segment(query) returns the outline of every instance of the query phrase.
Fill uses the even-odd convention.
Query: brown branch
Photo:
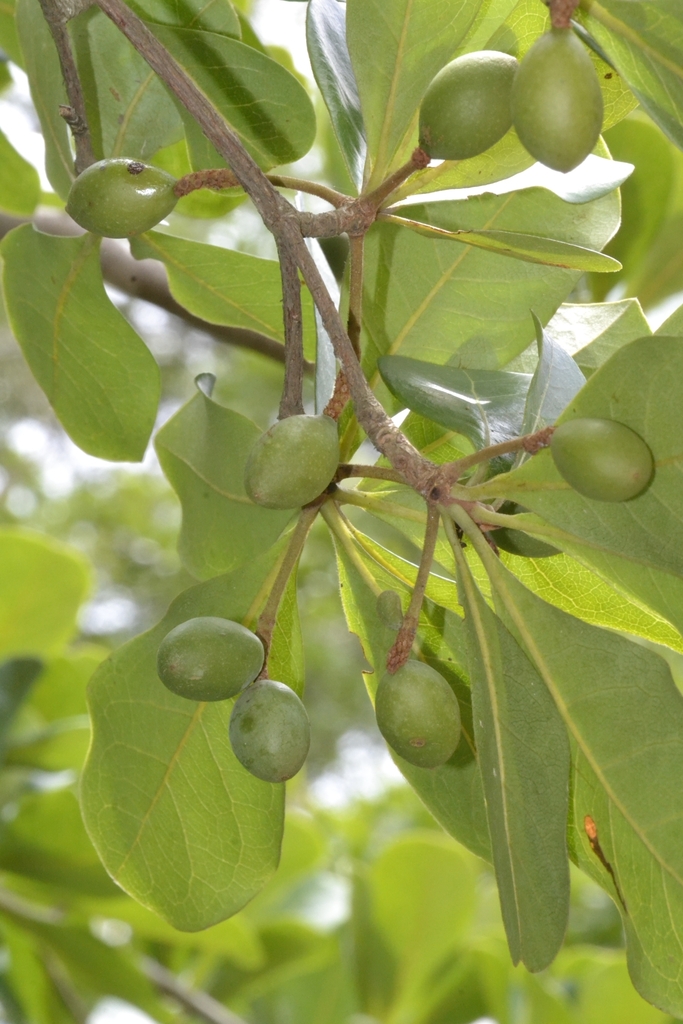
[[[164,994],[169,996],[182,1007],[209,1024],[246,1024],[243,1018],[239,1017],[207,993],[199,990],[189,988],[180,982],[176,975],[154,959],[146,956],[141,959],[141,969],[148,979]]]
[[[346,406],[350,398],[350,393],[347,380],[342,369],[336,376],[333,394],[323,411],[324,414],[337,421],[338,421]]]
[[[302,226],[306,218],[336,217],[342,210],[329,214],[299,214],[276,190],[242,145],[239,139],[204,95],[142,21],[120,0],[96,0],[97,4],[111,19],[191,114],[217,150],[230,165],[240,183],[254,203],[265,225],[274,236],[280,250],[288,250],[297,263],[320,314],[336,354],[344,369],[358,419],[370,439],[420,494],[428,495],[433,487],[435,466],[420,455],[390,419],[370,388],[356,356],[339,314],[302,236]]]
[[[42,11],[51,32],[59,58],[64,83],[70,106],[60,105],[59,112],[71,129],[76,149],[75,172],[79,174],[96,160],[92,147],[92,143],[87,120],[85,101],[66,23],[69,14],[73,15],[76,11],[65,12],[64,5],[52,0],[40,0]]]
[[[394,470],[387,467],[385,467],[348,463],[339,465],[335,478],[338,481],[352,477],[369,478],[375,478],[405,484],[405,479]]]
[[[349,289],[348,334],[356,356],[360,358],[361,350],[360,343],[362,324],[363,287],[364,263],[364,234],[350,237],[349,264],[350,269],[349,280]]]
[[[283,314],[285,338],[285,378],[279,410],[279,419],[304,413],[303,396],[303,323],[301,293],[301,285],[297,264],[285,247],[279,247],[280,266],[283,294]]]
[[[440,510],[431,503],[427,509],[427,521],[421,559],[409,606],[407,610],[395,641],[387,657],[386,670],[393,675],[409,658],[418,628],[419,618],[433,561],[440,520]]]
[[[416,172],[425,168],[429,165],[431,158],[425,151],[418,147],[413,151],[409,160],[383,182],[372,192],[362,198],[366,204],[373,206],[375,210],[379,209],[382,205],[400,186]]]
[[[548,446],[555,428],[551,426],[539,431],[486,447],[460,459],[444,464],[441,468],[441,477],[440,484],[444,485],[451,484],[457,481],[465,470],[499,456],[524,450],[531,455]]]
[[[241,187],[240,183],[230,168],[217,168],[196,171],[187,174],[178,180],[173,191],[179,198],[201,188],[218,190]],[[301,178],[270,173],[266,176],[273,185],[314,195],[325,200],[335,207],[340,207],[352,201],[350,197],[328,186]]]

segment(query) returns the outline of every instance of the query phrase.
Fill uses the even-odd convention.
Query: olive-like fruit
[[[451,757],[459,742],[461,726],[459,704],[449,684],[436,670],[421,662],[410,660],[393,674],[385,674],[379,684],[376,695],[375,710],[378,728],[391,748],[405,760],[418,767],[433,768],[443,764]]]
[[[471,158],[490,148],[508,131],[512,123],[510,100],[511,86],[519,65],[515,58],[502,52],[484,50],[459,57],[444,67],[433,79],[422,101],[419,118],[419,144],[432,158],[454,160]]]
[[[558,549],[547,543],[522,531],[507,527],[491,530],[489,535],[499,548],[515,555],[530,558],[540,558],[552,556],[561,553]],[[510,501],[504,503],[499,510],[500,514],[511,515],[528,512],[527,508],[514,502]]]
[[[621,502],[635,497],[645,490],[653,476],[654,462],[649,447],[639,435],[625,425],[609,419],[593,418],[579,418],[565,421],[555,429],[551,441],[550,448],[556,468],[567,483],[585,497],[600,501]]]
[[[603,117],[603,99],[596,70],[584,46],[570,28],[553,28],[535,42],[522,60],[512,86],[512,110],[513,124],[522,143],[529,153],[546,166],[567,173],[578,165],[591,153],[599,138]]]
[[[271,783],[286,781],[297,773],[305,761],[310,746],[310,724],[304,705],[294,691],[284,683],[262,678],[246,688],[235,703],[230,720],[229,735],[234,754],[240,762],[252,775]]]
[[[216,701],[230,698],[255,679],[261,670],[264,660],[264,648],[259,638],[240,623],[218,617],[196,617],[179,624],[166,635],[159,646],[157,654],[157,674],[167,688],[179,696],[196,701]]]
[[[401,627],[403,620],[403,612],[400,595],[395,590],[385,590],[378,595],[376,605],[378,617],[387,628],[397,631]]]
[[[127,237],[139,234],[155,226],[172,211],[178,200],[173,190],[177,180],[161,169],[130,159],[115,158],[103,160],[89,166],[76,178],[71,187],[65,211],[82,227],[96,234],[112,238]]]
[[[250,498],[257,504],[273,509],[293,509],[301,507],[316,498],[331,481],[339,462],[339,447],[337,422],[324,415],[296,415],[278,421],[256,441],[249,455],[245,470],[245,488]]]

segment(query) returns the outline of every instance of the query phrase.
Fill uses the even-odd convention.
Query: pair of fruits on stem
[[[513,125],[522,143],[529,153],[548,167],[565,172],[575,168],[592,151],[599,138],[603,116],[602,93],[595,68],[583,45],[570,28],[554,28],[536,41],[520,63],[514,57],[498,51],[480,51],[457,58],[440,71],[429,86],[420,108],[420,146],[433,158],[455,160],[472,158],[484,152],[500,140]]]

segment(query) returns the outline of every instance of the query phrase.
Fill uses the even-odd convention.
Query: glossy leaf
[[[17,655],[41,656],[56,653],[74,635],[78,610],[90,588],[91,580],[88,565],[79,552],[61,542],[29,530],[13,527],[3,527],[0,531],[0,563],[3,569],[0,579],[0,656]]]
[[[492,559],[487,560],[497,598],[504,613],[552,694],[579,753],[594,774],[603,809],[587,808],[599,830],[614,817],[623,838],[614,845],[614,861],[619,869],[618,884],[626,904],[638,917],[650,918],[651,884],[656,879],[677,903],[683,898],[683,862],[681,836],[683,817],[683,697],[674,684],[667,664],[656,655],[612,633],[589,626],[539,600]],[[666,991],[669,1011],[679,1014],[683,1008],[683,990],[664,983],[663,972],[672,977],[661,958],[661,926],[637,929],[638,948],[630,952],[647,976],[648,985],[658,985],[661,999]],[[629,865],[635,846],[641,852],[641,870],[636,874]],[[610,806],[607,816],[603,813],[605,798]],[[642,900],[643,882],[649,897]],[[642,993],[652,999],[652,987]]]
[[[28,75],[32,100],[39,118],[46,149],[45,162],[47,176],[52,186],[62,200],[66,200],[75,175],[68,128],[58,111],[58,105],[68,103],[56,49],[48,26],[43,16],[39,0],[16,0],[16,27],[23,57],[22,65]]]
[[[538,364],[529,387],[526,403],[522,433],[532,433],[554,423],[572,399],[585,383],[585,377],[568,352],[554,338],[550,331],[545,331],[537,317],[532,313],[536,330],[539,355]]]
[[[282,292],[279,268],[277,262],[219,247],[179,238],[159,232],[149,232],[130,241],[132,252],[138,259],[153,258],[163,261],[167,270],[171,291],[175,299],[193,314],[213,323],[241,327],[257,331],[275,339],[284,341],[282,310]],[[302,297],[305,313],[305,330],[313,334],[312,302],[305,293]]]
[[[681,519],[680,446],[678,423],[683,375],[683,339],[656,337],[640,339],[618,350],[590,379],[568,408],[561,421],[575,416],[600,417],[619,420],[645,439],[655,458],[655,474],[650,488],[633,500],[609,505],[583,498],[566,484],[555,468],[549,450],[542,451],[510,475],[498,477],[477,490],[480,497],[492,494],[513,498],[540,515],[553,527],[544,535],[604,577],[671,622],[680,632],[683,628],[680,597],[683,580],[683,523]]]
[[[261,432],[253,423],[241,415],[219,405],[198,388],[198,393],[171,418],[156,435],[155,447],[164,472],[181,500],[183,517],[178,546],[183,563],[198,579],[206,579],[231,570],[255,557],[273,545],[293,515],[292,511],[279,512],[253,505],[244,488],[244,471],[248,454]]]
[[[549,238],[509,231],[458,229],[451,231],[398,216],[386,216],[385,219],[397,225],[409,228],[419,234],[443,240],[449,239],[523,261],[568,269],[599,272],[614,272],[621,269],[621,265],[610,257],[590,249]]]
[[[227,736],[232,702],[196,703],[175,696],[162,685],[156,676],[156,653],[159,642],[172,627],[193,616],[215,615],[255,625],[255,614],[266,597],[278,550],[273,550],[233,572],[197,586],[178,596],[159,625],[118,649],[94,676],[88,692],[94,735],[81,783],[82,809],[87,830],[107,870],[127,892],[181,930],[193,931],[205,928],[235,913],[260,890],[277,867],[283,822],[284,786],[262,782],[244,770],[234,756]]]
[[[582,22],[603,48],[646,111],[660,127],[679,147],[683,147],[683,30],[677,0],[658,0],[654,3],[634,0],[590,0]]]
[[[148,26],[233,128],[249,152],[264,169],[294,161],[306,154],[312,145],[316,128],[315,116],[311,102],[304,88],[293,75],[270,57],[239,41],[217,33],[151,24]],[[224,162],[215,154],[214,161],[205,166],[221,166]]]
[[[9,321],[32,371],[69,436],[87,453],[111,460],[141,461],[154,423],[160,386],[158,367],[142,340],[108,299],[102,282],[97,239],[93,235],[71,238],[48,236],[25,224],[4,237],[1,249],[4,265],[3,285]],[[25,275],[26,266],[33,268],[31,276]]]
[[[463,738],[450,761],[437,769],[416,768],[396,756],[397,765],[440,824],[455,838],[480,856],[491,858],[481,778],[474,752],[468,690],[453,667],[464,663],[464,639],[460,620],[442,607],[426,605],[420,631],[421,636],[427,627],[423,651],[424,659],[445,676],[456,689],[463,718]],[[384,589],[405,590],[406,580],[414,581],[416,568],[395,556],[383,565],[360,548],[349,531],[338,525],[339,532],[334,535],[340,577],[342,601],[349,628],[359,637],[365,656],[374,670],[364,677],[372,698],[386,655],[396,635],[384,625],[377,614],[377,595]],[[403,581],[394,574],[392,563],[405,576]]]
[[[525,263],[469,246],[454,246],[451,241],[424,237],[390,224],[377,224],[366,235],[366,287],[364,299],[364,367],[374,386],[376,360],[383,354],[401,354],[440,364],[446,363],[478,369],[497,369],[527,347],[534,334],[529,312],[531,307],[545,324],[578,280],[577,272]],[[618,227],[618,198],[615,193],[578,207],[564,202],[546,190],[533,188],[501,196],[488,194],[467,199],[401,207],[402,215],[449,230],[461,229],[518,231],[557,238],[570,243],[600,249]]]
[[[360,98],[346,42],[346,22],[344,8],[335,0],[310,0],[307,12],[307,45],[313,71],[329,113],[332,125],[351,178],[359,190],[362,184],[367,147]]]
[[[523,962],[530,971],[539,971],[551,964],[563,942],[569,910],[569,873],[566,837],[570,766],[569,745],[565,726],[543,681],[507,629],[486,604],[463,560],[459,581],[465,602],[475,736],[486,798],[488,819],[503,918],[513,963]]]
[[[525,404],[531,380],[531,375],[499,371],[458,369],[454,366],[441,366],[401,356],[383,356],[378,363],[378,368],[391,392],[412,410],[466,437],[477,449],[504,441],[519,435],[522,429]]]
[[[183,134],[182,122],[174,103],[158,77],[107,16],[95,7],[87,10],[71,21],[70,28],[86,101],[86,112],[96,159],[116,157],[134,157],[139,160],[148,160],[157,150],[178,140]]]
[[[359,91],[368,140],[370,166],[365,171],[371,185],[377,185],[384,177],[406,136],[410,136],[420,101],[433,77],[451,59],[477,11],[478,0],[453,0],[449,4],[436,0],[395,0],[389,7],[380,0],[349,0],[347,7],[347,41]]]
[[[12,214],[31,216],[40,198],[40,184],[37,172],[11,145],[0,131],[0,209]]]
[[[651,333],[648,322],[637,299],[625,299],[613,302],[588,304],[563,304],[548,325],[548,332],[573,358],[585,375],[589,376],[613,354],[624,345]]]

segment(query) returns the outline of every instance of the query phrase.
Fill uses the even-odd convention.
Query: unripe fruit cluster
[[[102,160],[87,168],[73,181],[65,210],[81,227],[96,234],[114,238],[134,236],[150,229],[167,216],[174,209],[177,199],[173,189],[177,180],[164,171],[138,161],[118,158]]]
[[[497,51],[481,51],[459,57],[442,69],[431,82],[420,107],[419,134],[420,146],[434,159],[460,160],[477,156],[493,146],[513,126],[528,152],[548,167],[567,173],[587,157],[598,141],[603,119],[603,101],[597,74],[586,49],[570,28],[553,28],[535,43],[519,64],[513,56]]]
[[[258,637],[239,623],[218,617],[207,616],[189,619],[172,629],[162,640],[157,653],[157,672],[164,685],[175,694],[193,701],[222,701],[240,694],[234,705],[229,726],[229,736],[235,756],[250,773],[266,782],[282,782],[296,774],[304,763],[310,744],[310,726],[304,706],[295,692],[283,683],[267,679],[256,679],[264,663],[264,648]]]

